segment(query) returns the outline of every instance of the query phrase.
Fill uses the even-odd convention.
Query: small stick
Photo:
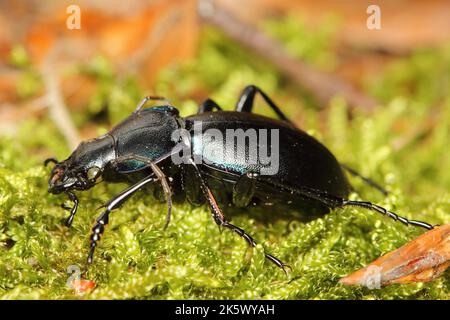
[[[358,285],[365,286],[371,289],[377,289],[383,286],[398,283],[427,282],[431,281],[443,274],[450,265],[450,224],[436,227],[413,240],[398,249],[388,253],[373,262],[367,266],[339,280],[339,282],[346,285]]]
[[[81,140],[78,132],[71,118],[66,106],[62,95],[58,76],[56,73],[57,68],[52,61],[55,59],[55,47],[48,55],[43,64],[41,72],[46,91],[46,95],[45,95],[51,118],[64,137],[68,145],[71,149],[75,149],[78,144]]]
[[[204,21],[217,27],[232,39],[251,49],[259,55],[268,60],[282,72],[296,83],[310,92],[315,96],[319,103],[326,105],[335,95],[342,95],[352,108],[359,107],[371,112],[378,104],[373,98],[367,96],[342,79],[334,75],[321,71],[315,69],[287,53],[283,46],[278,42],[264,34],[261,30],[247,24],[223,9],[209,1],[204,0],[199,2],[199,14]]]

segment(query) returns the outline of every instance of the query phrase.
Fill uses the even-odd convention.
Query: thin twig
[[[326,105],[333,97],[339,95],[346,99],[346,100],[351,107],[358,107],[371,111],[379,104],[372,98],[367,96],[342,79],[334,75],[322,71],[316,70],[299,59],[295,58],[288,54],[284,48],[280,43],[264,34],[261,30],[245,23],[225,10],[214,4],[210,1],[205,0],[199,2],[199,15],[208,23],[217,27],[234,40],[251,49],[259,55],[268,60],[282,72],[296,83],[314,95],[320,104]]]
[[[68,145],[71,149],[75,148],[81,140],[78,132],[70,116],[61,93],[59,78],[56,72],[59,69],[54,65],[57,49],[56,46],[48,55],[43,64],[41,72],[46,92],[45,96],[46,98],[51,118],[64,137]]]

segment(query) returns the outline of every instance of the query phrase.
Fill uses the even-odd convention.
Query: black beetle
[[[265,93],[256,86],[251,85],[246,87],[237,103],[235,111],[224,111],[213,101],[209,99],[200,106],[197,114],[184,118],[180,117],[177,109],[169,104],[143,109],[147,100],[162,100],[158,97],[146,97],[139,104],[134,113],[103,136],[81,143],[67,160],[59,162],[52,158],[45,161],[55,163],[49,182],[49,192],[56,194],[65,192],[74,203],[66,223],[70,227],[78,206],[78,200],[73,191],[89,189],[101,180],[108,182],[134,182],[134,184],[114,197],[104,205],[106,209],[97,219],[92,231],[88,264],[92,263],[93,253],[108,223],[110,211],[118,208],[136,192],[146,185],[159,181],[168,204],[167,225],[170,219],[172,193],[182,192],[191,203],[200,204],[206,199],[216,224],[235,231],[252,246],[257,245],[252,237],[242,229],[230,223],[225,217],[220,207],[225,204],[240,207],[255,205],[279,207],[284,206],[305,212],[312,217],[320,216],[332,209],[348,206],[356,206],[376,211],[408,225],[414,225],[429,229],[434,228],[430,224],[404,218],[378,205],[367,202],[348,200],[351,187],[344,173],[343,167],[329,150],[315,139],[295,126]],[[255,94],[260,94],[281,120],[276,120],[251,113]],[[240,144],[235,142],[236,135],[232,137],[233,143],[220,141],[219,136],[231,132],[244,134]],[[251,132],[268,132],[278,133],[259,140],[256,145],[250,145]],[[265,253],[268,259],[285,270],[286,264],[272,255]],[[276,166],[268,167],[267,154],[278,155]],[[366,178],[362,178],[379,189],[385,191]],[[196,124],[201,124],[200,131],[196,130]],[[354,176],[359,174],[347,168]],[[207,135],[208,131],[219,135]]]

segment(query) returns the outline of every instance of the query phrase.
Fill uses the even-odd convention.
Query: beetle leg
[[[182,185],[186,195],[188,202],[195,206],[199,206],[205,202],[199,182],[197,178],[195,170],[190,166],[181,166],[182,174]]]
[[[334,195],[314,189],[304,187],[300,189],[296,188],[292,188],[285,186],[280,186],[269,182],[265,180],[260,180],[271,185],[297,194],[308,199],[315,200],[321,203],[331,209],[346,207],[347,206],[360,207],[374,211],[380,213],[389,217],[406,225],[411,225],[421,227],[430,230],[434,228],[434,226],[425,222],[414,220],[410,220],[401,216],[382,207],[373,203],[364,201],[357,201],[345,199]]]
[[[168,210],[166,218],[166,223],[164,227],[164,229],[166,229],[170,223],[171,217],[172,202],[171,195],[171,190],[166,177],[164,173],[162,171],[154,162],[150,162],[149,164],[154,173],[158,179],[161,183],[165,196],[167,203]]]
[[[370,202],[362,201],[357,201],[345,199],[317,190],[308,188],[296,189],[287,188],[289,191],[297,193],[302,196],[311,199],[318,201],[330,208],[340,208],[348,206],[360,207],[374,211],[380,213],[389,217],[406,225],[411,225],[421,227],[429,230],[435,227],[425,222],[407,219],[378,205],[374,204]]]
[[[349,172],[351,175],[359,178],[368,185],[374,188],[380,192],[385,196],[389,195],[388,194],[388,191],[387,191],[382,187],[378,184],[369,178],[365,177],[359,173],[355,170],[351,168],[346,165],[341,163],[341,167]]]
[[[214,101],[211,99],[207,99],[199,106],[198,111],[197,113],[200,114],[205,112],[209,112],[214,110],[215,109],[219,111],[222,111],[221,107]]]
[[[73,202],[73,207],[69,208],[70,212],[69,216],[68,217],[65,222],[66,226],[69,227],[72,225],[73,220],[78,208],[79,201],[77,197],[73,192],[67,191],[66,193],[71,201]]]
[[[95,223],[92,229],[92,233],[90,239],[90,249],[87,261],[88,264],[92,264],[94,252],[98,242],[101,238],[104,232],[105,226],[108,224],[110,212],[120,207],[134,194],[138,191],[145,185],[149,183],[159,180],[152,175],[150,175],[137,183],[121,192],[107,202],[104,206],[106,208],[104,212],[97,218]]]
[[[327,205],[331,208],[343,207],[348,206],[359,207],[371,210],[382,214],[387,216],[408,226],[411,225],[421,227],[429,230],[434,228],[433,226],[425,222],[413,220],[410,220],[401,216],[378,205],[365,201],[357,201],[345,199],[338,197],[332,196],[328,194],[321,192],[316,191],[307,193],[310,195],[315,193],[318,195],[313,198]]]
[[[219,227],[222,226],[229,229],[233,231],[243,238],[250,246],[255,247],[257,245],[255,241],[246,231],[239,227],[227,221],[214,196],[212,192],[203,178],[198,168],[193,160],[191,159],[191,163],[194,167],[198,178],[200,182],[201,188],[207,201],[209,206],[212,213],[213,218],[215,222]],[[275,264],[282,269],[287,276],[287,268],[291,269],[291,267],[280,260],[271,254],[265,253],[265,257],[270,261]]]
[[[399,221],[408,226],[411,225],[421,227],[430,230],[434,228],[433,226],[425,222],[413,220],[408,219],[400,216],[395,213],[388,210],[378,205],[374,204],[370,202],[360,201],[347,200],[343,200],[341,207],[348,206],[353,206],[365,208],[380,213],[389,217],[397,221]]]
[[[162,101],[166,103],[166,104],[170,106],[172,105],[168,99],[164,97],[156,96],[146,96],[140,101],[135,110],[133,113],[136,114],[140,112],[140,111],[148,101],[152,100],[157,101]]]
[[[135,160],[143,163],[151,169],[156,176],[160,182],[166,199],[168,210],[166,219],[166,223],[163,229],[166,229],[171,219],[172,202],[171,195],[171,190],[167,178],[161,169],[157,165],[156,163],[144,157],[137,155],[131,155],[127,156],[120,157],[113,161],[113,165],[117,166],[121,162],[129,160]]]
[[[244,89],[240,96],[235,109],[238,112],[252,112],[253,107],[254,103],[254,96],[258,93],[262,96],[265,101],[278,116],[280,119],[293,124],[280,109],[269,97],[267,94],[258,87],[254,85],[247,85]]]

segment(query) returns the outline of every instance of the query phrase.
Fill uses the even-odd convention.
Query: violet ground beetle
[[[312,218],[325,214],[332,209],[354,206],[375,211],[408,225],[418,226],[427,229],[434,228],[430,224],[404,218],[378,205],[364,201],[348,200],[351,187],[344,173],[345,169],[385,193],[384,189],[351,169],[340,164],[329,150],[315,139],[295,126],[266,94],[256,86],[250,85],[245,88],[236,105],[235,111],[224,111],[213,101],[208,99],[200,106],[197,114],[184,118],[180,117],[177,109],[169,104],[150,108],[143,108],[147,100],[162,100],[158,97],[146,97],[139,104],[134,113],[103,136],[81,143],[67,160],[59,162],[50,157],[44,163],[55,162],[49,181],[49,192],[54,194],[65,193],[74,204],[65,223],[70,226],[79,205],[74,190],[88,190],[101,180],[108,182],[134,182],[131,186],[118,194],[104,205],[105,210],[96,220],[90,239],[90,249],[87,262],[92,263],[94,251],[108,223],[110,213],[121,206],[135,193],[146,185],[161,184],[168,206],[166,228],[170,220],[173,194],[182,193],[191,204],[199,205],[206,200],[216,224],[232,230],[247,241],[250,246],[256,246],[254,239],[243,229],[229,222],[222,211],[221,206],[247,207],[255,205],[270,206],[271,210],[296,210],[304,212]],[[279,134],[278,150],[279,160],[277,171],[269,175],[260,174],[266,164],[258,157],[255,163],[249,163],[247,155],[236,159],[236,144],[224,143],[215,139],[202,139],[199,143],[193,129],[199,121],[202,125],[202,130],[214,129],[224,134],[228,130],[277,130]],[[260,94],[264,100],[278,116],[279,121],[252,113],[255,94]],[[222,151],[224,156],[219,160],[212,158],[207,162],[197,163],[194,157],[203,156],[206,148]],[[175,147],[181,143],[193,152],[184,159],[183,163],[173,163],[172,156],[180,151]],[[288,266],[273,255],[266,253],[266,258],[285,271]],[[173,132],[182,129],[189,134],[174,139]],[[265,147],[272,147],[267,141]],[[258,150],[264,146],[258,145]]]

